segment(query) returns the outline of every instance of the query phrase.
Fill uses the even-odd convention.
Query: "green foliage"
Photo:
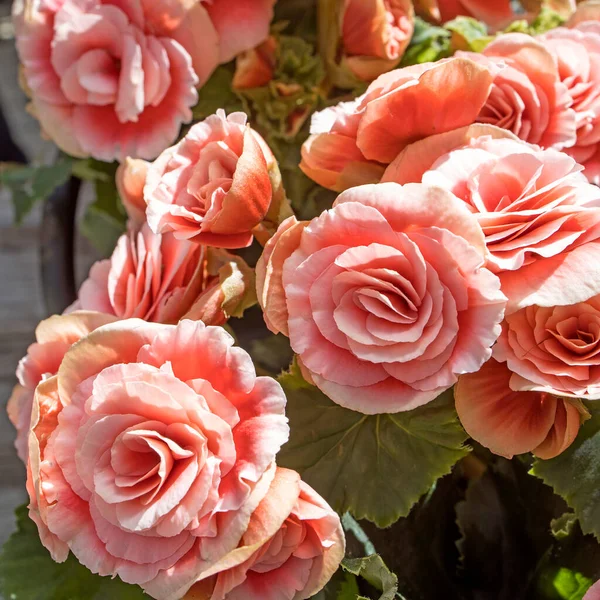
[[[368,557],[355,559],[345,559],[342,563],[342,568],[346,571],[358,577],[365,579],[369,584],[382,593],[377,600],[395,600],[398,588],[398,578],[387,567],[382,559],[379,555],[373,555]],[[338,596],[338,600],[346,600],[346,596]],[[364,596],[359,596],[359,600],[363,600]]]
[[[600,540],[600,459],[600,411],[596,410],[591,413],[591,417],[582,427],[576,439],[568,449],[558,456],[549,460],[536,460],[531,471],[553,488],[556,493],[562,496],[573,509],[581,525],[583,532],[593,534]]]
[[[587,591],[592,586],[593,581],[580,573],[563,567],[550,570],[545,571],[539,581],[539,590],[543,596],[549,600],[581,600]]]
[[[520,20],[513,22],[510,26],[506,28],[505,32],[519,32],[534,36],[539,35],[564,24],[565,20],[560,14],[544,6],[543,5],[536,17],[531,23],[525,20]]]
[[[41,544],[35,524],[29,519],[26,506],[21,506],[16,512],[18,530],[5,543],[0,559],[0,593],[6,600],[142,600],[147,597],[138,586],[125,584],[118,578],[101,577],[93,574],[70,554],[66,562],[59,564],[54,562],[48,552]]]
[[[426,62],[435,61],[447,57],[451,55],[451,44],[452,32],[445,28],[432,25],[417,16],[414,23],[414,32],[409,45],[402,59],[401,66],[407,66]]]
[[[572,533],[574,528],[578,522],[574,512],[565,512],[564,514],[551,521],[550,527],[553,537],[557,540],[561,540],[569,537]]]
[[[488,35],[485,24],[473,18],[461,16],[444,24],[444,28],[452,33],[451,46],[454,51],[458,50],[473,51],[477,52],[483,50],[485,47],[493,38]]]
[[[272,138],[287,140],[294,140],[303,124],[322,99],[320,86],[325,75],[323,65],[319,56],[315,54],[313,45],[298,37],[285,35],[276,36],[277,44],[275,54],[275,67],[272,80],[265,86],[237,91],[246,100],[256,117],[256,125],[270,143]]]
[[[291,439],[283,448],[278,458],[279,464],[299,471],[305,480],[327,499],[338,512],[349,512],[358,519],[368,519],[383,528],[408,513],[415,502],[468,451],[464,446],[466,436],[457,419],[451,390],[427,405],[408,412],[368,416],[342,407],[334,403],[315,387],[304,382],[296,367],[290,371],[279,378],[288,398],[287,412],[291,428]]]
[[[118,194],[115,181],[115,175],[118,164],[102,162],[92,159],[76,163],[74,171],[79,177],[93,182],[95,190],[95,201],[87,207],[81,225],[81,231],[90,241],[102,256],[110,256],[114,249],[119,236],[125,231],[126,214]]]
[[[16,225],[20,225],[27,214],[31,211],[35,204],[48,198],[56,188],[65,183],[71,175],[74,160],[66,156],[61,156],[54,164],[33,166],[13,163],[0,163],[0,187],[4,187],[10,191],[14,208]]]

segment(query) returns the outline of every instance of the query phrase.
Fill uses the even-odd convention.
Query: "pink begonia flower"
[[[113,322],[116,318],[106,315],[92,312],[80,311],[65,315],[55,315],[41,322],[36,329],[36,342],[29,346],[26,356],[21,359],[17,368],[17,377],[19,382],[15,387],[7,405],[8,416],[17,431],[15,445],[19,458],[26,463],[28,453],[27,448],[34,392],[38,383],[51,376],[55,375],[66,352],[73,344],[98,327]]]
[[[241,53],[257,46],[268,38],[270,25],[273,18],[273,8],[276,0],[201,0],[202,4],[206,9],[219,37],[219,63],[228,62]]]
[[[222,109],[193,126],[178,144],[164,151],[148,169],[144,195],[147,206],[148,224],[155,233],[172,232],[178,239],[190,239],[203,244],[225,248],[240,248],[250,245],[253,239],[252,229],[259,225],[268,212],[274,193],[271,177],[278,172],[276,159],[262,138],[246,124],[247,116],[243,113],[233,113],[227,116]]]
[[[561,80],[567,87],[573,101],[572,106],[576,114],[577,138],[575,145],[565,150],[586,168],[584,173],[592,183],[600,184],[600,23],[595,23],[599,28],[595,31],[587,31],[585,22],[572,29],[562,27],[550,31],[539,38],[545,46],[553,55],[557,63]]]
[[[183,600],[264,600],[268,598],[285,598],[291,600],[303,600],[311,597],[323,588],[338,567],[344,556],[345,540],[339,517],[319,495],[300,479],[299,475],[293,471],[278,468],[268,493],[253,514],[247,530],[238,547],[206,573],[203,580],[191,588]]]
[[[497,277],[484,267],[485,245],[482,229],[464,203],[443,189],[419,184],[402,186],[392,183],[355,187],[341,194],[332,208],[307,224],[296,223],[293,217],[283,223],[267,245],[257,267],[258,298],[270,330],[287,334],[308,378],[336,403],[366,414],[405,411],[427,403],[454,384],[460,374],[477,371],[491,355],[491,347],[498,336],[506,302]]]
[[[561,80],[558,68],[552,55],[541,42],[525,34],[509,33],[498,37],[486,47],[482,54],[471,52],[458,52],[456,56],[466,57],[488,67],[494,74],[494,81],[489,96],[476,119],[477,122],[493,125],[507,129],[525,141],[545,147],[563,148],[573,146],[577,138],[576,112],[571,108],[573,101],[567,87]]]
[[[411,0],[344,0],[342,18],[342,44],[344,56],[343,62],[360,80],[372,81],[382,74],[395,68],[400,61],[412,37],[414,13]]]
[[[57,374],[39,384],[35,393],[29,443],[30,487],[36,520],[40,522],[43,543],[51,533],[55,560],[65,560],[68,549],[91,572],[119,578],[148,590],[159,600],[179,600],[205,571],[237,547],[254,512],[268,490],[275,473],[274,457],[288,437],[284,392],[273,378],[257,377],[249,354],[233,345],[233,338],[220,327],[206,327],[202,322],[182,321],[177,325],[158,325],[131,318],[98,328],[66,352]]]
[[[175,323],[183,318],[199,319],[210,325],[224,324],[230,315],[236,312],[238,305],[245,301],[253,283],[251,270],[242,259],[223,250],[210,248],[185,240],[178,240],[170,233],[154,234],[145,223],[139,231],[132,229],[120,237],[111,258],[97,262],[91,268],[88,279],[81,286],[77,300],[68,310],[91,310],[113,315],[121,319],[138,318],[153,322],[166,323]]]
[[[525,391],[515,391],[510,387],[511,373],[505,364],[491,359],[477,372],[461,376],[455,388],[456,409],[462,424],[469,435],[496,454],[511,458],[515,455],[530,452],[543,459],[553,458],[568,448],[578,434],[585,409],[568,399],[543,392]]]
[[[453,58],[433,63],[426,63],[400,69],[381,75],[370,85],[365,94],[354,101],[326,109],[313,115],[310,138],[303,145],[300,167],[305,174],[324,187],[339,191],[361,184],[378,182],[385,167],[409,144],[433,134],[452,130],[469,124],[474,121],[488,97],[493,76],[487,67],[464,58]]]
[[[507,316],[500,336],[494,350],[494,357],[499,361],[506,361],[511,373],[511,388],[515,390],[530,390],[583,399],[600,399],[600,294],[585,301],[570,305],[545,307],[534,305],[522,309]]]
[[[587,592],[583,598],[583,600],[600,600],[600,581],[597,581]]]
[[[512,312],[530,304],[549,306],[576,303],[600,292],[596,265],[600,256],[600,190],[589,183],[581,172],[582,168],[569,155],[550,149],[544,150],[515,139],[502,139],[498,132],[481,126],[474,127],[429,138],[411,146],[392,164],[384,177],[403,184],[415,180],[445,188],[464,201],[483,229],[488,252],[487,267],[499,274],[503,291],[508,299],[507,311]]]
[[[193,116],[190,108],[197,100],[196,86],[205,82],[218,63],[218,36],[206,11],[200,4],[177,0],[136,0],[129,2],[112,2],[101,0],[16,0],[13,10],[18,48],[27,90],[32,100],[33,109],[45,132],[67,153],[78,157],[92,156],[103,161],[122,160],[127,156],[152,159],[176,138],[182,123],[189,122]]]

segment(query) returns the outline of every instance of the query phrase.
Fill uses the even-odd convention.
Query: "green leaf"
[[[232,64],[228,64],[219,66],[199,91],[199,99],[193,109],[193,116],[195,121],[201,120],[213,114],[220,108],[224,109],[227,113],[244,110],[244,105],[242,101],[232,88],[232,82],[234,73]]]
[[[535,19],[530,23],[526,19],[515,21],[505,29],[505,32],[516,32],[523,33],[534,36],[539,35],[564,24],[565,20],[560,14],[543,5]]]
[[[584,533],[594,534],[600,541],[600,459],[600,411],[591,411],[591,418],[584,423],[576,439],[567,450],[555,458],[548,460],[536,460],[531,472],[553,488],[556,493],[562,496],[574,511]]]
[[[35,524],[29,518],[26,506],[20,506],[16,512],[18,530],[6,542],[0,556],[0,593],[7,600],[141,600],[150,598],[137,586],[125,584],[118,578],[101,577],[93,574],[78,562],[73,555],[69,555],[66,562],[59,564],[54,562],[48,552],[41,544]]]
[[[408,513],[415,502],[468,451],[464,446],[466,435],[459,423],[455,412],[452,391],[447,392],[431,403],[409,412],[368,416],[342,407],[334,403],[315,387],[305,382],[294,365],[292,370],[278,378],[288,397],[287,413],[291,428],[291,439],[282,449],[277,463],[299,471],[305,481],[314,487],[340,514],[348,511],[358,519],[366,518],[381,527],[387,526]]]
[[[451,52],[451,41],[452,33],[444,28],[431,25],[417,16],[414,23],[414,32],[409,45],[402,59],[401,66],[405,66],[438,60],[450,56]]]
[[[94,203],[88,206],[81,224],[81,231],[90,241],[102,256],[110,256],[114,249],[118,239],[126,229],[126,214],[118,194],[115,181],[115,175],[118,163],[102,163],[94,160],[95,164],[90,169],[96,174],[91,178],[94,182],[96,198]]]
[[[587,591],[592,586],[593,581],[580,573],[566,568],[562,567],[555,569],[549,570],[543,573],[538,582],[538,588],[543,596],[549,600],[581,600]]]
[[[10,191],[15,212],[15,223],[19,225],[37,202],[43,201],[50,196],[55,189],[67,181],[71,175],[73,163],[72,159],[63,155],[53,165],[25,166],[9,163],[0,164],[0,187],[5,187]]]
[[[557,518],[552,520],[550,525],[552,534],[555,539],[560,541],[561,540],[567,538],[571,535],[576,524],[578,523],[577,518],[573,512],[567,512]]]
[[[443,27],[452,33],[452,46],[454,50],[464,50],[477,51],[477,42],[483,38],[487,38],[487,30],[486,25],[470,17],[459,16],[453,20],[446,23]]]
[[[343,559],[342,566],[344,570],[356,576],[360,576],[376,589],[383,593],[378,600],[393,600],[396,596],[398,588],[398,578],[387,567],[382,559],[379,555],[373,555],[365,558],[351,559]]]

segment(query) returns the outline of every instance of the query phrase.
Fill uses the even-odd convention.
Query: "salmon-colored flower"
[[[561,81],[565,84],[572,99],[572,107],[576,115],[576,143],[565,150],[586,168],[584,173],[592,183],[600,184],[600,23],[597,23],[599,27],[598,32],[582,31],[578,29],[557,28],[538,38],[553,55],[557,63]]]
[[[499,333],[506,299],[500,291],[498,278],[483,267],[485,252],[484,236],[476,219],[459,199],[436,186],[384,184],[355,187],[338,196],[333,208],[305,225],[287,220],[267,245],[257,268],[258,297],[271,330],[286,333],[309,378],[333,400],[342,406],[368,414],[408,410],[427,403],[455,383],[459,374],[475,371],[491,356],[491,347]]]
[[[273,458],[288,436],[284,392],[274,379],[256,376],[249,354],[233,345],[233,339],[220,327],[207,327],[201,322],[183,321],[176,325],[158,325],[131,318],[96,329],[67,352],[56,374],[38,385],[35,393],[29,449],[32,488],[39,521],[93,573],[121,577],[126,583],[139,584],[159,600],[174,600],[182,597],[203,573],[237,547],[253,513],[267,492],[274,475]]]
[[[251,270],[242,259],[223,250],[209,248],[186,240],[178,240],[170,233],[154,234],[145,223],[139,231],[134,229],[121,236],[111,258],[97,262],[92,267],[88,278],[81,286],[77,300],[70,310],[84,309],[110,314],[122,319],[137,318],[160,323],[176,323],[183,318],[201,319],[208,325],[224,324],[230,315],[237,313],[247,299],[253,285]]]
[[[561,148],[573,146],[577,139],[576,113],[571,107],[573,101],[566,85],[561,80],[558,67],[552,55],[541,42],[525,34],[512,33],[498,36],[481,54],[470,52],[458,52],[457,56],[467,57],[488,67],[494,74],[494,82],[489,95],[477,118],[477,122],[495,125],[509,130],[525,141],[545,147]]]
[[[600,581],[597,581],[587,592],[584,597],[583,600],[600,600]]]
[[[344,536],[339,517],[319,495],[300,479],[299,475],[293,471],[278,468],[268,493],[252,516],[247,530],[238,548],[210,570],[216,574],[196,584],[185,596],[185,600],[261,600],[279,597],[294,600],[303,600],[312,597],[323,588],[338,567],[344,555]]]
[[[19,383],[14,389],[7,406],[8,416],[17,431],[15,446],[20,459],[27,463],[27,448],[34,392],[38,383],[51,376],[55,375],[66,352],[73,344],[98,327],[114,321],[114,317],[92,312],[80,311],[67,315],[55,315],[41,322],[36,329],[36,342],[29,346],[27,354],[19,363],[17,370],[17,376]]]
[[[558,455],[571,445],[578,434],[582,419],[587,414],[580,403],[544,392],[524,391],[514,391],[510,384],[512,374],[505,364],[491,359],[477,372],[460,376],[455,389],[456,408],[460,419],[468,434],[474,439],[495,453],[510,458],[516,454],[532,452],[542,459],[549,459]]]
[[[532,305],[515,312],[506,317],[502,333],[494,350],[494,357],[500,361],[506,361],[511,373],[511,388],[515,390],[531,390],[584,399],[600,399],[600,294],[585,301],[570,305],[544,306]]]
[[[342,29],[341,33],[345,64],[360,80],[372,81],[382,74],[395,68],[399,63],[412,36],[414,12],[411,0],[343,0]]]
[[[260,45],[238,55],[236,59],[236,68],[232,83],[233,89],[245,89],[265,86],[272,80],[276,62],[277,40],[271,36]]]
[[[139,159],[133,159],[128,157],[119,166],[116,172],[116,186],[121,200],[126,210],[129,219],[135,228],[139,228],[146,220],[146,205],[143,195],[143,190],[145,185],[148,167],[151,164],[146,161]]]
[[[500,274],[502,288],[508,299],[508,312],[530,304],[549,306],[579,302],[600,291],[594,282],[596,257],[600,249],[600,190],[586,181],[581,169],[569,155],[550,149],[544,150],[515,139],[491,138],[498,133],[479,126],[430,138],[412,146],[392,164],[384,178],[404,183],[416,178],[424,183],[445,188],[463,200],[477,219],[485,234],[489,268]]]
[[[155,233],[172,232],[177,239],[190,239],[203,244],[225,248],[238,248],[250,245],[253,239],[252,229],[259,225],[268,212],[274,193],[271,178],[277,179],[278,167],[274,156],[262,138],[246,124],[247,116],[243,113],[232,113],[227,117],[222,109],[216,114],[193,126],[178,144],[164,151],[148,170],[144,195],[147,206],[148,224]]]
[[[454,58],[433,63],[426,63],[392,71],[382,75],[371,84],[364,95],[349,103],[344,103],[315,114],[312,121],[311,135],[303,147],[300,168],[320,185],[338,191],[361,184],[377,182],[388,164],[409,144],[433,134],[449,131],[473,123],[488,97],[493,77],[488,68],[463,58]]]

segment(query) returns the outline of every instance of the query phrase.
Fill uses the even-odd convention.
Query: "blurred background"
[[[14,212],[10,197],[5,190],[0,189],[0,443],[0,546],[6,540],[14,528],[14,509],[28,500],[25,490],[25,470],[14,449],[15,432],[6,414],[6,403],[16,382],[15,370],[19,360],[25,353],[28,345],[34,340],[34,331],[39,321],[49,315],[44,299],[40,274],[40,254],[39,245],[42,214],[41,205],[36,206],[19,227],[14,226]],[[38,123],[26,111],[27,99],[18,82],[18,63],[10,14],[12,0],[0,0],[0,162],[17,162],[32,161],[45,163],[52,160],[55,150],[53,144],[41,138]],[[76,247],[78,282],[95,258],[94,253],[85,239],[77,238]],[[56,286],[61,287],[61,281],[56,281]]]

